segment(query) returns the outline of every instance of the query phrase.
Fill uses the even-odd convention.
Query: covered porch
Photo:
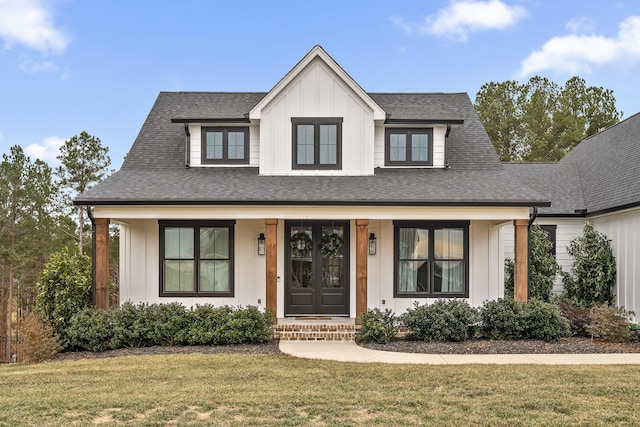
[[[216,305],[256,305],[272,312],[277,319],[302,318],[288,303],[291,293],[291,254],[288,249],[291,243],[291,224],[345,223],[347,244],[344,262],[347,274],[344,284],[346,311],[337,314],[353,321],[368,308],[392,309],[399,314],[416,301],[424,304],[429,298],[399,296],[394,284],[395,259],[394,250],[394,223],[405,221],[469,221],[468,298],[471,305],[480,305],[483,301],[504,295],[500,231],[505,223],[514,223],[516,235],[516,263],[515,298],[525,302],[527,298],[528,222],[529,208],[511,207],[435,207],[277,206],[96,206],[94,215],[96,219],[96,242],[95,301],[98,308],[108,307],[108,225],[112,222],[121,225],[121,301],[146,302],[180,302],[186,305],[209,303]],[[168,297],[159,292],[159,241],[158,223],[162,221],[223,221],[233,220],[235,224],[234,252],[235,256],[235,291],[223,298],[195,298],[189,295]],[[318,310],[305,315],[323,317],[335,315]],[[264,256],[258,249],[261,234],[264,239]],[[370,252],[370,241],[373,236],[376,250]]]

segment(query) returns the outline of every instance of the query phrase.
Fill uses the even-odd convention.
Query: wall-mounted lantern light
[[[376,255],[376,237],[374,233],[370,233],[369,240],[369,255]]]
[[[257,240],[257,251],[258,255],[265,255],[266,251],[265,237],[264,233],[260,233],[260,234]]]

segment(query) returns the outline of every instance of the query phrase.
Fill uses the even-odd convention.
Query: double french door
[[[349,221],[285,221],[285,260],[286,270],[285,293],[285,315],[349,315]]]

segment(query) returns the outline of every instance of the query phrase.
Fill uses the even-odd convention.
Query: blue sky
[[[110,150],[113,168],[118,168],[160,91],[267,91],[315,45],[319,44],[368,92],[467,92],[473,100],[482,83],[515,79],[523,82],[533,75],[543,75],[562,85],[574,74],[583,77],[588,84],[612,89],[625,118],[640,110],[640,4],[637,0],[611,1],[564,0],[360,1],[253,1],[157,0],[152,1],[0,0],[0,151],[6,153],[11,145],[20,144],[29,154],[54,164],[60,143],[84,130],[100,138]]]

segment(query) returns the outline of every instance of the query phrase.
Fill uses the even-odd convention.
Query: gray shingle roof
[[[572,162],[577,165],[582,184],[586,208],[591,213],[640,204],[640,112],[601,132],[590,137],[583,141],[560,161],[561,166]]]
[[[77,204],[192,203],[246,203],[332,204],[463,205],[545,205],[548,199],[518,182],[505,173],[467,94],[371,94],[372,98],[394,119],[463,120],[465,124],[453,124],[447,142],[447,158],[451,169],[377,169],[373,176],[260,176],[256,168],[185,168],[185,126],[170,121],[177,118],[242,118],[266,93],[245,93],[161,92],[128,154],[120,171],[75,199]]]
[[[576,163],[541,163],[504,163],[506,172],[537,192],[546,196],[551,202],[551,206],[539,209],[539,215],[574,215],[578,211],[584,210],[585,206],[578,169]]]

